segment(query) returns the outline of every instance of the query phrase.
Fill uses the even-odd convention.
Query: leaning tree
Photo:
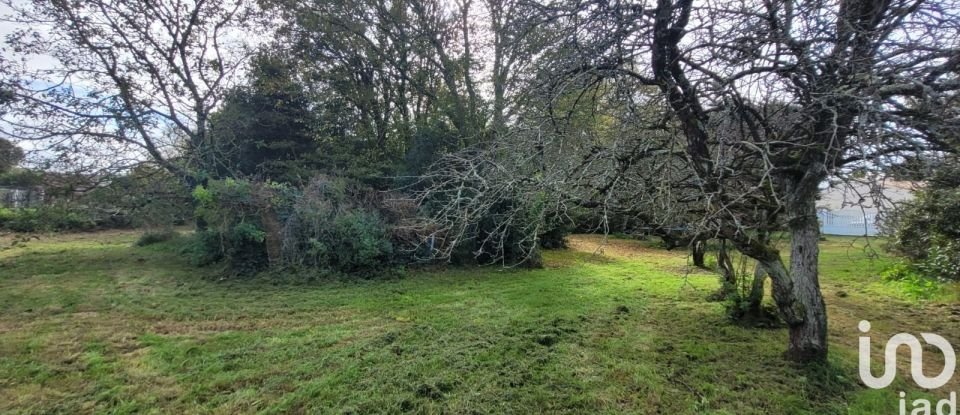
[[[622,113],[644,114],[650,120],[626,125],[621,118],[597,118],[603,129],[635,124],[635,131],[618,130],[616,136],[634,138],[579,145],[582,151],[554,151],[563,157],[549,158],[551,135],[567,149],[571,140],[594,139],[580,131],[555,131],[553,121],[519,119],[509,140],[480,158],[458,155],[437,166],[444,180],[434,178],[436,193],[447,196],[445,222],[463,225],[485,198],[509,191],[513,194],[550,194],[557,204],[572,203],[603,208],[611,200],[639,199],[633,210],[664,218],[684,216],[688,231],[705,238],[723,238],[760,264],[772,280],[774,299],[790,331],[787,358],[804,362],[825,360],[827,353],[827,317],[818,274],[819,236],[816,203],[824,182],[943,150],[950,135],[957,135],[958,121],[951,110],[958,88],[960,5],[953,2],[927,2],[920,0],[774,0],[759,2],[740,0],[658,0],[654,3],[590,2],[542,11],[556,14],[567,35],[542,53],[540,67],[549,69],[545,113],[586,102],[595,109],[594,97],[611,83],[621,90]],[[792,242],[787,263],[769,234],[787,230]],[[660,107],[663,117],[653,117],[643,110]],[[452,174],[458,161],[467,173]],[[595,192],[574,191],[587,183]],[[618,150],[600,158],[612,144]],[[514,165],[521,174],[506,171]]]
[[[740,251],[761,263],[772,279],[774,297],[790,330],[788,357],[801,361],[823,360],[827,353],[827,317],[818,279],[819,233],[816,204],[822,182],[851,168],[885,163],[897,155],[937,151],[944,143],[944,133],[956,132],[957,120],[938,117],[952,92],[960,87],[957,76],[960,53],[956,40],[960,34],[960,9],[957,4],[911,0],[771,1],[758,5],[740,1],[720,1],[694,5],[692,0],[661,0],[641,18],[649,21],[651,32],[648,37],[649,83],[660,88],[683,130],[688,161],[701,186],[705,208],[716,233],[734,242]],[[789,265],[785,265],[779,251],[755,236],[779,216],[783,216],[792,239]],[[728,128],[709,128],[718,110],[727,115],[722,121],[730,124]],[[764,169],[747,168],[752,160]],[[770,214],[754,215],[759,208]]]

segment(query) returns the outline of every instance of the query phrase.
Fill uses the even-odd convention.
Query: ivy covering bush
[[[237,274],[249,274],[271,266],[290,267],[309,267],[333,273],[358,273],[369,272],[401,262],[390,232],[391,225],[383,219],[381,198],[378,193],[354,181],[320,176],[311,181],[303,190],[284,184],[228,179],[209,182],[207,186],[198,186],[193,194],[198,206],[197,213],[209,226],[207,230],[198,232],[186,250],[200,264],[223,261]]]

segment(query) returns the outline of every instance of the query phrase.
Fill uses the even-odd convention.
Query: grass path
[[[0,251],[0,413],[666,413],[762,414],[767,413],[895,413],[898,390],[909,390],[911,397],[924,395],[900,380],[895,390],[873,391],[860,387],[856,377],[857,321],[870,319],[878,339],[896,331],[935,331],[960,346],[960,298],[956,287],[940,287],[919,293],[915,287],[881,281],[878,276],[891,259],[870,259],[861,246],[848,238],[824,242],[822,277],[831,319],[832,364],[824,367],[798,367],[780,359],[786,340],[786,330],[744,329],[725,320],[723,306],[703,299],[718,286],[715,275],[688,271],[683,253],[662,251],[642,242],[613,240],[603,246],[595,235],[572,237],[570,250],[547,252],[545,270],[507,271],[492,268],[409,273],[404,278],[374,281],[271,284],[265,281],[216,282],[202,276],[211,270],[193,268],[177,255],[177,242],[142,248],[132,247],[136,232],[111,232],[45,237]]]

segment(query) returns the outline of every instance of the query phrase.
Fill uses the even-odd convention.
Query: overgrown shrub
[[[555,227],[539,235],[539,239],[540,247],[546,249],[562,249],[567,247],[565,237],[569,234],[568,230],[562,227]]]
[[[11,231],[28,233],[39,232],[72,231],[88,231],[98,228],[97,220],[84,212],[79,210],[74,210],[61,206],[46,206],[38,208],[32,208],[14,209],[0,208],[0,228]]]
[[[205,266],[215,263],[224,259],[222,241],[219,232],[208,230],[201,230],[194,233],[186,238],[180,252],[183,255],[195,266]]]
[[[906,294],[919,299],[929,298],[941,290],[941,285],[934,279],[927,276],[924,270],[920,269],[917,264],[905,262],[901,262],[895,264],[886,270],[881,274],[881,278],[885,281],[898,284]]]
[[[212,230],[198,231],[188,238],[180,252],[185,256],[196,266],[204,266],[222,262],[226,267],[229,274],[244,276],[252,275],[267,268],[269,264],[267,256],[263,243],[263,232],[250,224],[245,224],[233,227],[223,232]]]
[[[450,241],[445,236],[430,233],[430,222],[418,216],[418,205],[400,194],[379,192],[356,180],[321,175],[314,178],[304,187],[230,179],[210,181],[206,186],[197,187],[193,193],[198,206],[197,215],[210,226],[208,230],[195,236],[186,253],[199,264],[223,261],[234,273],[252,273],[271,267],[306,268],[329,274],[379,273],[393,266],[435,260],[433,254],[441,251],[441,245]],[[523,200],[505,200],[472,225],[453,249],[452,262],[464,264],[502,263],[507,265],[540,266],[539,244],[555,248],[562,247],[566,228],[556,224],[548,226],[543,198],[528,197]]]
[[[194,195],[198,205],[197,214],[209,224],[209,229],[196,235],[188,253],[199,265],[223,260],[236,274],[250,274],[271,266],[308,267],[334,273],[354,273],[381,269],[396,262],[388,225],[377,210],[380,205],[377,193],[353,181],[322,176],[315,179],[303,190],[275,183],[260,183],[230,179],[212,182],[196,189]]]
[[[382,204],[379,196],[370,189],[350,180],[321,176],[314,179],[292,205],[291,213],[284,219],[283,240],[283,262],[290,265],[303,265],[341,272],[355,272],[375,269],[398,262],[395,256],[395,242],[390,238],[389,225],[383,219],[378,209]]]
[[[960,281],[960,241],[953,239],[946,239],[941,236],[932,242],[925,259],[918,264],[919,269],[930,275],[934,275],[943,280],[947,280]]]
[[[386,237],[385,225],[375,213],[359,210],[345,213],[336,217],[333,222],[332,242],[340,244],[332,246],[331,255],[331,264],[337,269],[345,271],[353,271],[365,269],[374,269],[390,262],[394,247]]]
[[[262,219],[267,208],[263,195],[269,193],[267,189],[282,188],[282,185],[270,184],[258,184],[242,180],[227,179],[211,181],[205,186],[199,186],[192,192],[197,205],[196,215],[208,224],[209,228],[196,233],[187,253],[196,264],[203,265],[223,260],[234,274],[251,274],[266,268],[270,264],[266,246],[267,236]]]
[[[538,234],[533,231],[546,222],[545,217],[545,209],[541,199],[535,196],[527,200],[506,199],[498,203],[481,218],[476,229],[477,235],[477,241],[475,253],[476,260],[481,264],[489,264],[499,262],[505,265],[512,266],[518,265],[523,267],[536,268],[542,266],[542,261]]]
[[[515,198],[504,198],[492,204],[481,213],[476,213],[476,219],[465,224],[461,236],[456,239],[455,245],[449,248],[450,262],[456,265],[471,265],[476,264],[485,265],[500,264],[506,266],[517,266],[535,268],[542,266],[541,252],[543,231],[550,232],[554,227],[547,226],[546,209],[542,201],[537,195],[525,199]],[[563,230],[553,235],[547,234],[550,243],[559,244],[563,237]]]
[[[894,250],[908,258],[919,272],[930,277],[946,280],[960,281],[960,212],[960,161],[945,165],[928,183],[928,186],[918,192],[915,200],[904,204],[883,222],[885,230],[893,236],[891,244]]]

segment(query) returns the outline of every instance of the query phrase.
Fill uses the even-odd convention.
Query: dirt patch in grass
[[[641,261],[646,264],[654,265],[658,269],[678,276],[697,275],[716,275],[713,271],[693,266],[689,252],[683,248],[678,248],[670,251],[657,247],[654,242],[611,238],[606,238],[601,235],[574,235],[567,238],[570,249],[599,258],[608,258],[632,261]]]
[[[29,234],[6,232],[0,232],[0,247],[7,247],[16,246],[22,248],[33,245],[54,242],[58,244],[77,242],[94,242],[101,243],[107,241],[118,244],[127,239],[134,240],[143,232],[142,230],[128,229],[121,230],[107,230],[92,232],[52,233],[33,233]]]
[[[643,241],[609,238],[602,235],[572,235],[567,238],[567,245],[572,249],[583,252],[620,258],[636,259],[641,258],[668,259],[674,259],[682,255],[683,250],[673,251],[667,251],[662,249],[651,247],[649,241]]]

